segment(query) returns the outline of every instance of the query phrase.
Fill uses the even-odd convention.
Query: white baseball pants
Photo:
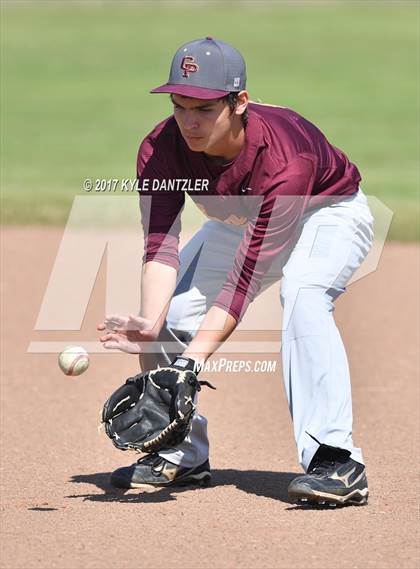
[[[365,196],[360,188],[357,193],[331,205],[306,212],[302,220],[300,236],[291,254],[286,259],[279,255],[264,278],[262,290],[282,278],[280,300],[283,307],[282,338],[283,379],[293,424],[299,462],[306,471],[318,446],[305,432],[310,433],[323,443],[351,450],[353,460],[364,463],[361,449],[354,446],[352,436],[352,409],[350,375],[345,348],[333,317],[334,301],[345,289],[346,285],[369,251],[373,238],[373,219]],[[244,228],[217,221],[207,221],[180,252],[181,268],[179,282],[167,316],[168,329],[163,329],[153,352],[142,356],[143,369],[152,369],[168,363],[176,354],[166,354],[161,342],[177,340],[180,354],[199,327],[206,313],[223,285],[232,265],[236,250],[242,238]],[[158,454],[173,463],[191,467],[202,464],[208,457],[207,419],[196,412],[190,434],[179,447],[162,451]]]

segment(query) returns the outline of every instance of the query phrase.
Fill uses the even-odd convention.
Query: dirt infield
[[[349,353],[352,372],[356,443],[364,449],[371,495],[368,506],[333,510],[301,510],[287,502],[287,483],[299,473],[289,414],[282,386],[279,358],[276,372],[226,375],[208,374],[208,379],[217,385],[218,391],[202,390],[201,409],[209,420],[213,482],[211,488],[116,492],[108,484],[109,472],[120,465],[133,463],[136,456],[116,450],[103,434],[98,434],[99,411],[109,392],[137,369],[136,357],[119,354],[93,354],[89,371],[77,378],[66,378],[58,368],[55,354],[26,354],[29,340],[50,338],[46,332],[32,332],[63,230],[6,228],[2,235],[3,308],[2,313],[2,420],[1,477],[2,486],[1,567],[9,569],[172,568],[378,568],[416,568],[420,565],[417,538],[418,375],[419,245],[386,244],[378,271],[354,284],[337,303],[336,315]],[[83,325],[84,337],[97,338],[95,325],[103,316],[102,303],[91,303]],[[77,342],[78,334],[73,332],[64,336]],[[263,417],[258,416],[263,407],[268,410]]]

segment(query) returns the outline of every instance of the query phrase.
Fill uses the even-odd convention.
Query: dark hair
[[[232,114],[235,110],[238,102],[238,92],[230,92],[229,94],[224,97],[223,98],[223,99],[229,107]],[[245,109],[244,113],[241,116],[242,123],[244,127],[246,127],[248,120],[248,109]]]

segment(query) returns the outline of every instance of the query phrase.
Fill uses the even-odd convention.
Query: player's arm
[[[154,261],[150,261],[143,264],[141,284],[141,302],[140,317],[150,322],[151,329],[150,332],[153,339],[157,338],[164,323],[175,288],[176,284],[177,272],[174,267]]]
[[[102,324],[98,326],[98,330],[106,332],[100,339],[105,349],[117,349],[128,353],[139,354],[143,352],[143,343],[156,340],[165,320],[175,288],[179,265],[178,250],[180,223],[179,219],[183,203],[177,196],[157,196],[152,200],[141,199],[142,221],[145,228],[145,253],[143,261],[141,284],[141,303],[140,314],[127,316],[115,315],[108,315]],[[156,215],[161,211],[168,213],[165,217]]]
[[[141,219],[144,232],[145,252],[143,259],[141,286],[141,306],[139,315],[108,315],[97,329],[106,333],[99,339],[106,349],[115,349],[134,354],[142,353],[142,343],[156,340],[165,320],[175,288],[179,261],[178,252],[180,227],[180,218],[185,198],[182,192],[168,194],[155,192],[151,196],[149,191],[140,190],[140,201]],[[138,160],[138,171],[139,187],[142,188],[143,180],[159,180],[169,177],[158,168],[162,166],[159,160],[152,160],[153,147],[147,138],[141,145]]]

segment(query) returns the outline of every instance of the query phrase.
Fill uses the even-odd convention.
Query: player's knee
[[[284,278],[281,285],[280,294],[280,298],[283,309],[290,307],[291,305],[295,305],[297,299],[302,288],[297,282]]]
[[[317,309],[332,311],[334,308],[331,295],[328,289],[324,287],[315,285],[310,286],[306,284],[284,280],[281,287],[280,296],[281,303],[284,310],[290,313],[293,311],[295,313],[305,312]]]
[[[283,341],[294,339],[307,336],[318,336],[322,330],[327,317],[333,309],[332,303],[325,293],[325,290],[319,289],[312,289],[301,287],[282,289],[281,298],[283,309],[282,329],[283,331]]]

